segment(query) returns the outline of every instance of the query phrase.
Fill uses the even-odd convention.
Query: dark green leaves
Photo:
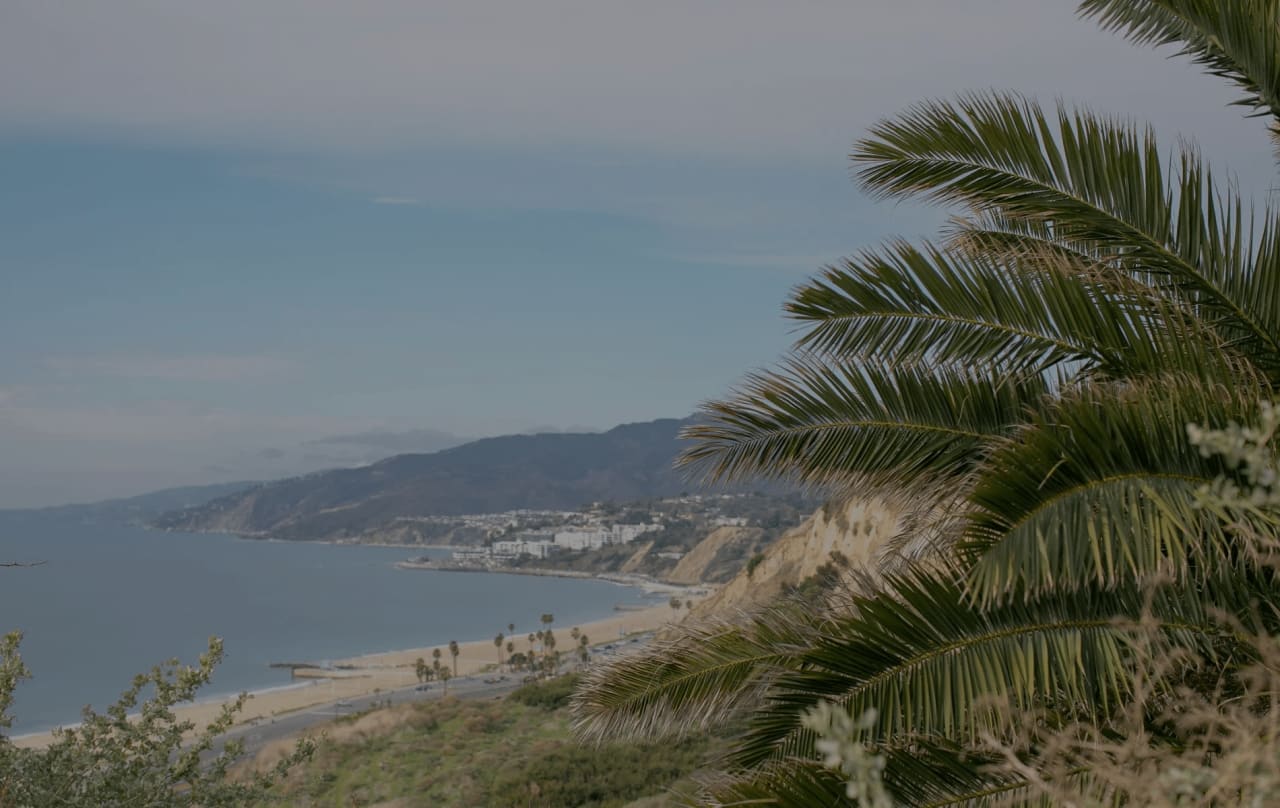
[[[860,477],[897,481],[954,477],[975,466],[985,442],[1006,431],[1022,418],[1024,409],[1046,390],[1044,382],[1033,378],[1014,383],[989,372],[826,363],[816,357],[800,355],[788,362],[781,371],[751,376],[734,398],[706,406],[706,422],[684,432],[697,443],[681,461],[705,470],[714,479],[731,479],[754,475],[785,477],[812,483],[845,483]]]

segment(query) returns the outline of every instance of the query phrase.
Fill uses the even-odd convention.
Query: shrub
[[[545,681],[527,684],[512,692],[509,698],[526,706],[539,707],[549,711],[566,707],[578,683],[578,674],[570,674]]]

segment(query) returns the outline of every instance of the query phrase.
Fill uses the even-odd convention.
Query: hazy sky
[[[894,234],[918,237],[939,221],[937,212],[867,201],[850,181],[846,153],[864,127],[921,99],[994,86],[1084,103],[1196,139],[1248,187],[1268,188],[1275,167],[1260,125],[1225,107],[1233,92],[1165,54],[1139,50],[1074,18],[1074,2],[1021,0],[846,0],[839,2],[724,0],[506,0],[130,2],[6,0],[0,17],[0,508],[98,498],[181,484],[274,476],[387,454],[390,432],[408,431],[405,448],[432,449],[452,435],[476,436],[548,426],[561,428],[683,415],[784,351],[790,338],[779,308],[789,289],[826,262]]]

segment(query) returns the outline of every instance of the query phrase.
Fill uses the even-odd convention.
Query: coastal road
[[[246,756],[252,756],[268,745],[278,741],[291,738],[344,716],[363,713],[377,708],[418,701],[428,701],[443,698],[443,688],[437,683],[433,683],[428,691],[419,691],[411,687],[319,705],[271,719],[259,719],[225,733],[221,738],[226,741],[244,739]],[[508,676],[507,680],[487,684],[480,675],[450,680],[449,695],[464,698],[500,697],[521,686],[520,676]]]
[[[441,683],[433,682],[427,691],[419,691],[416,686],[323,704],[271,719],[259,719],[231,730],[220,737],[225,741],[242,739],[245,743],[245,757],[251,757],[272,743],[293,738],[306,731],[318,728],[343,716],[358,714],[386,706],[442,699],[444,695]],[[507,674],[504,681],[486,682],[501,675],[490,673],[459,677],[450,681],[448,692],[451,696],[470,699],[501,698],[521,686],[524,674]],[[613,643],[614,649],[607,650],[604,644],[593,649],[593,658],[606,660],[638,651],[653,635],[649,633]],[[566,662],[559,673],[572,671],[572,665]]]

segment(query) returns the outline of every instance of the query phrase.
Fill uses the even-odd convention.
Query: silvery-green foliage
[[[1280,423],[1280,409],[1273,402],[1265,401],[1260,404],[1257,426],[1247,426],[1231,423],[1224,429],[1206,429],[1194,424],[1187,425],[1188,437],[1204,457],[1218,457],[1239,477],[1238,481],[1222,476],[1201,490],[1202,500],[1210,505],[1250,511],[1265,511],[1280,506],[1280,472],[1277,465],[1276,448],[1272,442]]]
[[[103,714],[86,707],[78,727],[55,730],[51,743],[44,749],[19,748],[5,735],[0,735],[0,804],[8,808],[69,808],[92,805],[101,808],[227,808],[270,801],[272,784],[313,753],[314,743],[303,740],[270,771],[232,778],[228,769],[243,753],[243,742],[217,740],[231,727],[248,697],[244,694],[223,707],[218,717],[203,729],[175,714],[174,707],[194,700],[199,689],[207,685],[224,652],[221,639],[211,637],[208,649],[193,667],[172,660],[135,677],[128,689]],[[22,634],[15,632],[0,639],[0,729],[10,725],[8,710],[16,685],[30,675],[18,652]]]
[[[846,795],[861,808],[892,808],[893,804],[882,781],[887,759],[874,753],[865,745],[856,740],[858,734],[874,725],[877,711],[869,709],[856,719],[838,706],[824,701],[807,712],[802,720],[803,725],[819,735],[814,747],[823,755],[823,765],[847,778]]]

